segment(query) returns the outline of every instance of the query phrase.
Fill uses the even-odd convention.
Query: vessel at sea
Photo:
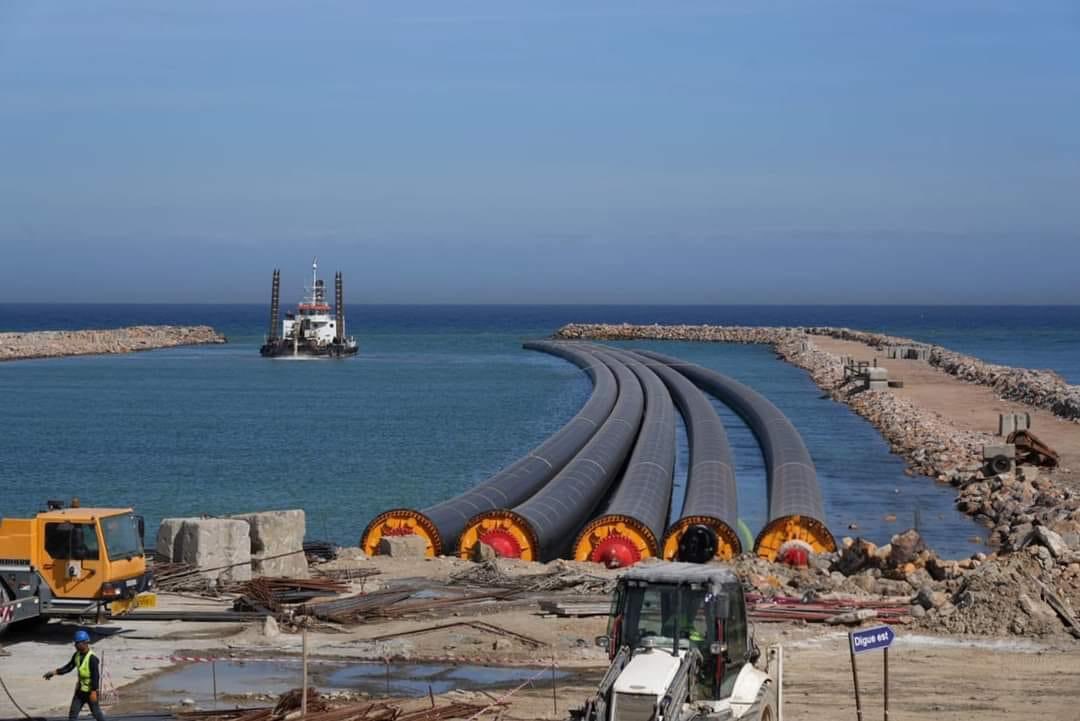
[[[326,291],[323,281],[318,277],[317,258],[312,263],[312,285],[307,296],[297,307],[295,312],[286,313],[279,326],[280,288],[280,270],[274,269],[273,274],[269,330],[265,341],[259,352],[265,357],[344,357],[358,353],[358,344],[355,338],[346,335],[343,296],[343,281],[341,272],[335,273],[335,294],[333,310],[326,300]]]

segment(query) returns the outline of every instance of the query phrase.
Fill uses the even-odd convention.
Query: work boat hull
[[[302,342],[295,345],[291,340],[277,340],[263,345],[260,349],[260,354],[265,357],[288,357],[299,356],[329,358],[337,358],[350,356],[358,353],[358,344],[352,343],[316,345]]]

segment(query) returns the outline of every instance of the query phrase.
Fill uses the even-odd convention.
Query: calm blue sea
[[[426,306],[352,306],[348,326],[361,341],[361,355],[345,361],[265,361],[256,352],[266,325],[266,308],[256,305],[0,305],[0,330],[103,328],[145,323],[211,324],[231,337],[227,346],[182,348],[127,355],[0,363],[0,474],[3,515],[31,514],[49,498],[79,497],[86,503],[136,506],[154,529],[163,516],[301,507],[308,511],[309,537],[354,544],[371,516],[390,506],[426,506],[471,486],[530,449],[571,418],[591,389],[584,375],[565,361],[520,349],[523,339],[545,336],[566,322],[711,323],[770,325],[841,325],[925,339],[999,363],[1056,370],[1071,382],[1080,383],[1080,307],[844,307]],[[873,428],[841,405],[825,399],[803,371],[779,361],[764,347],[643,343],[730,374],[763,392],[788,414],[804,436],[822,480],[830,526],[838,536],[857,533],[879,542],[916,522],[939,552],[965,556],[980,547],[971,539],[986,532],[952,509],[953,490],[927,479],[909,477]],[[756,533],[765,517],[764,467],[749,430],[722,406],[739,464],[740,514]]]

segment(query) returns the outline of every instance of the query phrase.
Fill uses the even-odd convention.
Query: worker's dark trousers
[[[89,704],[91,713],[95,721],[106,721],[98,703],[89,700],[89,693],[85,693],[80,691],[76,691],[71,703],[68,716],[69,721],[75,721],[78,717],[84,705]]]

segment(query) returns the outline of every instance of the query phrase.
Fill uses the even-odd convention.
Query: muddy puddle
[[[538,667],[459,665],[440,663],[394,663],[343,661],[339,662],[313,661],[309,663],[309,684],[326,692],[347,692],[374,696],[415,697],[444,693],[455,690],[487,690],[513,687],[531,679],[539,686],[551,686],[552,670]],[[129,703],[153,701],[160,705],[172,705],[191,698],[201,708],[214,708],[215,683],[218,708],[249,704],[242,701],[251,694],[277,695],[302,685],[302,668],[299,661],[234,661],[192,664],[166,671],[143,683],[124,700]],[[555,670],[555,681],[564,682],[574,677],[570,672]]]

